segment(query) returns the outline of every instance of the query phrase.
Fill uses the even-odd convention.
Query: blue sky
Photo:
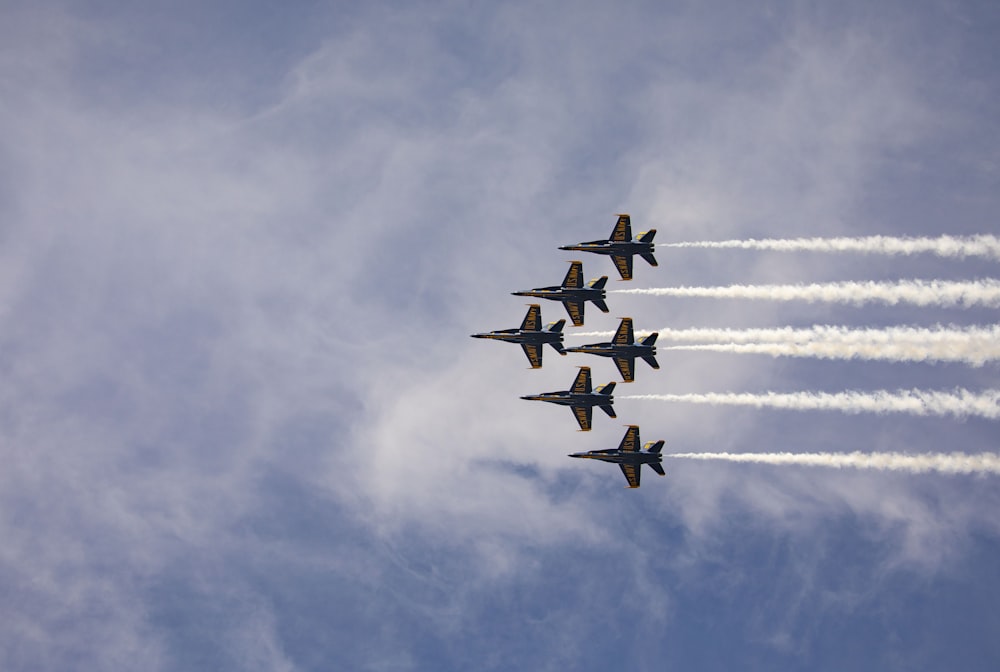
[[[674,460],[632,491],[612,466],[568,459],[566,453],[614,447],[629,423],[670,451],[995,452],[998,432],[994,421],[743,409],[621,400],[616,421],[599,416],[591,433],[577,433],[570,412],[517,397],[568,386],[578,365],[592,364],[596,384],[618,378],[610,362],[547,352],[545,368],[533,372],[515,347],[471,340],[469,333],[518,325],[525,302],[510,291],[559,282],[572,255],[557,246],[607,235],[617,212],[631,212],[635,229],[658,228],[657,242],[770,237],[997,233],[1000,198],[1000,10],[991,2],[777,3],[437,3],[22,2],[0,7],[0,654],[4,670],[424,670],[503,669],[994,670],[1000,660],[1000,498],[997,478],[830,470]],[[997,366],[822,361],[666,351],[656,373],[643,366],[623,393],[993,388]],[[584,273],[618,287],[995,277],[996,263],[917,256],[905,258],[712,250],[661,250],[656,270],[638,261],[635,282],[619,284],[608,260],[584,257]],[[628,314],[639,328],[994,324],[992,310],[749,302],[610,295],[611,314],[588,311],[586,329],[612,329]],[[546,321],[563,316],[555,304],[541,307]]]

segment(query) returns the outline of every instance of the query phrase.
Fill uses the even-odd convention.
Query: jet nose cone
[[[567,251],[571,249],[571,247],[569,246],[559,246],[559,248],[558,249]]]
[[[475,338],[486,338],[486,335],[484,334],[471,334],[470,337]]]
[[[516,296],[527,296],[528,294],[527,292],[523,291],[515,291],[510,293],[513,295]]]

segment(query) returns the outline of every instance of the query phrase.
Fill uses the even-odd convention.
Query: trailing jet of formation
[[[640,488],[641,470],[642,464],[647,464],[657,473],[661,476],[665,475],[661,462],[662,460],[661,451],[664,445],[664,441],[648,442],[641,452],[638,448],[640,443],[639,432],[639,426],[631,424],[617,449],[599,450],[569,454],[569,457],[601,460],[605,462],[617,463],[628,482],[630,488]]]
[[[542,401],[570,407],[579,424],[581,431],[590,431],[593,407],[598,406],[609,416],[613,418],[617,417],[613,407],[614,400],[612,394],[616,384],[612,381],[594,390],[591,383],[591,372],[589,367],[580,367],[580,371],[569,390],[542,393],[537,395],[522,396],[520,399]]]
[[[604,288],[607,281],[607,276],[592,280],[584,287],[583,281],[582,262],[578,261],[571,261],[569,269],[561,285],[512,292],[513,295],[548,299],[562,302],[570,317],[574,326],[584,326],[584,310],[585,302],[589,301],[606,314],[610,310],[605,302],[606,293]]]
[[[544,346],[548,344],[561,355],[571,352],[590,354],[612,358],[625,383],[634,382],[636,359],[643,359],[654,369],[659,369],[655,345],[658,334],[654,333],[635,342],[632,318],[624,317],[611,341],[568,348],[563,347],[565,319],[552,322],[543,328],[539,304],[530,304],[520,327],[472,334],[473,338],[497,340],[520,344],[533,370],[542,367]],[[604,313],[610,312],[605,302],[607,276],[597,277],[584,285],[582,262],[574,259],[561,285],[512,292],[512,294],[562,302],[574,326],[584,326],[585,302],[591,302]],[[630,216],[621,213],[609,239],[591,241],[559,248],[563,250],[591,252],[611,256],[622,280],[632,280],[633,256],[638,253],[652,266],[658,265],[653,253],[655,228],[632,238]],[[569,406],[582,431],[590,431],[594,406],[600,407],[611,418],[617,417],[613,406],[615,381],[592,389],[590,367],[583,366],[570,389],[525,396],[520,398]],[[647,443],[643,451],[639,450],[639,426],[629,425],[625,436],[617,449],[572,453],[570,457],[595,459],[619,464],[630,488],[639,488],[641,464],[649,464],[659,475],[664,475],[660,453],[664,444],[663,440]]]
[[[629,383],[634,381],[634,367],[636,358],[641,358],[645,361],[654,369],[659,369],[659,365],[655,357],[656,352],[655,343],[658,333],[654,332],[639,343],[635,343],[632,320],[628,317],[624,317],[621,322],[612,341],[608,342],[591,344],[566,349],[567,352],[578,352],[613,358],[616,365],[623,378],[624,382]]]
[[[611,234],[610,238],[584,242],[574,245],[562,246],[558,249],[569,251],[581,251],[611,256],[622,280],[632,280],[633,256],[637,253],[652,266],[658,266],[654,253],[654,247],[653,240],[656,233],[655,229],[640,233],[634,240],[631,233],[630,214],[619,214],[617,222]]]

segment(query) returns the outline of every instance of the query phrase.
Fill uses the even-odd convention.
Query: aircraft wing
[[[584,301],[579,301],[569,300],[563,302],[574,326],[583,326],[584,322]]]
[[[540,306],[537,304],[531,304],[520,327],[521,331],[539,331],[541,327]]]
[[[624,382],[634,382],[634,358],[630,358],[615,356],[614,361],[622,377]]]
[[[630,425],[619,446],[618,450],[622,452],[637,452],[639,444],[639,427],[635,425]]]
[[[619,464],[620,467],[623,474],[627,480],[630,488],[639,488],[640,484],[641,464]]]
[[[581,394],[588,394],[592,392],[591,376],[590,367],[580,367],[580,370],[572,386],[571,391],[572,393]]]
[[[613,342],[616,345],[629,345],[634,343],[634,336],[632,319],[627,317],[622,319],[618,329],[614,337]]]
[[[565,277],[562,286],[566,288],[582,288],[583,284],[582,262],[578,261],[572,261],[570,268]]]
[[[632,237],[630,223],[630,215],[626,214],[620,214],[617,222],[611,236],[610,240],[618,242],[631,241]]]
[[[621,255],[612,255],[612,259],[620,275],[622,280],[632,280],[633,258],[631,255],[619,256]]]
[[[592,418],[592,406],[573,406],[572,410],[582,431],[590,431]]]
[[[530,363],[532,368],[542,368],[542,344],[534,344],[522,343],[522,348]]]

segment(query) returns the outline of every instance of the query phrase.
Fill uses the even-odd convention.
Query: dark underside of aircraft
[[[584,308],[585,302],[590,301],[602,311],[606,313],[610,311],[605,302],[606,293],[604,288],[607,281],[607,276],[592,280],[585,286],[583,282],[582,262],[572,260],[570,268],[562,284],[558,286],[543,287],[527,290],[512,292],[513,295],[548,299],[562,302],[566,309],[574,326],[582,326],[584,322]]]
[[[654,332],[637,343],[635,342],[632,322],[631,318],[626,317],[622,319],[614,338],[609,342],[590,344],[566,349],[567,352],[573,352],[590,354],[612,358],[626,383],[634,381],[634,367],[636,358],[640,358],[647,362],[652,368],[659,369],[659,365],[655,357],[656,353],[655,344],[658,334]]]
[[[630,220],[630,214],[620,214],[610,238],[584,242],[575,245],[561,246],[560,250],[587,252],[611,256],[622,280],[632,280],[633,256],[638,254],[652,266],[658,266],[654,253],[654,246],[653,242],[656,232],[655,228],[641,233],[634,239],[632,238]]]
[[[595,459],[607,462],[617,463],[626,479],[630,488],[640,488],[641,468],[643,464],[649,465],[657,474],[664,476],[661,451],[664,444],[663,440],[647,443],[642,451],[637,449],[640,444],[639,427],[635,425],[630,425],[618,448],[614,449],[592,451],[571,454],[568,456],[576,458]]]
[[[565,355],[567,351],[563,347],[563,328],[565,324],[565,319],[549,323],[543,330],[541,326],[541,313],[539,304],[531,304],[520,327],[470,335],[474,338],[489,339],[520,344],[532,368],[542,368],[542,352],[544,344],[549,344],[561,355]]]
[[[522,399],[529,400],[543,401],[570,407],[582,431],[590,431],[591,427],[593,406],[598,406],[612,418],[617,417],[613,408],[614,399],[612,395],[615,385],[613,381],[592,391],[590,367],[580,367],[580,370],[570,390],[543,393],[536,395],[521,396]]]

